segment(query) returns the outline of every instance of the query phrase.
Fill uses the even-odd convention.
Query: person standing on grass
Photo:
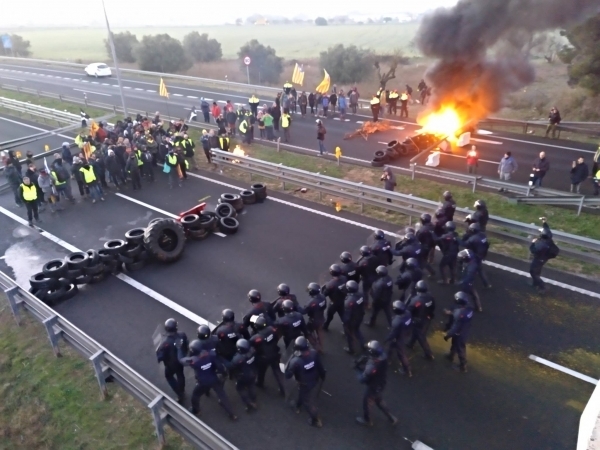
[[[584,158],[580,157],[577,162],[573,161],[571,171],[570,170],[571,185],[570,192],[580,193],[580,184],[588,178],[589,174],[589,170],[587,165],[584,161]]]
[[[266,133],[266,139],[270,141],[274,141],[274,126],[273,128],[274,119],[272,115],[267,111],[268,112],[265,112],[262,118],[264,124],[264,128]]]
[[[319,156],[323,156],[324,152],[326,154],[328,153],[325,147],[324,142],[325,138],[326,130],[321,120],[317,119],[316,121],[317,125],[317,138],[319,149]]]
[[[23,177],[23,181],[19,188],[19,194],[22,201],[26,205],[27,213],[28,223],[30,227],[33,227],[33,219],[35,218],[36,222],[41,223],[39,216],[38,209],[38,200],[37,187],[33,185],[28,177]]]
[[[476,174],[477,172],[478,162],[479,158],[476,149],[477,148],[473,145],[467,154],[466,158],[467,168],[469,174]]]
[[[512,154],[509,150],[500,161],[498,168],[499,179],[502,181],[510,181],[512,175],[517,171],[518,167],[516,160],[512,156]],[[500,188],[498,192],[503,192],[505,188]]]
[[[390,167],[385,167],[382,175],[380,179],[384,182],[384,189],[390,191],[394,191],[396,186],[397,186],[396,178],[392,171]],[[386,201],[391,203],[391,199],[387,197]]]

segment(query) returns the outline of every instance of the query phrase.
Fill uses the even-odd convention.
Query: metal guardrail
[[[7,297],[13,315],[19,326],[21,322],[21,310],[25,309],[45,326],[51,345],[56,356],[61,356],[59,344],[61,339],[91,361],[103,398],[108,395],[106,383],[112,380],[134,397],[148,406],[152,415],[158,440],[161,447],[165,442],[164,425],[169,425],[195,447],[204,450],[237,450],[237,448],[144,378],[124,362],[27,291],[5,274],[0,271],[0,285]]]
[[[59,123],[67,123],[72,124],[81,122],[81,117],[72,113],[41,106],[2,97],[0,97],[0,108],[11,109],[22,113],[34,115],[55,121]]]
[[[559,196],[555,197],[524,197],[508,198],[509,203],[542,204],[549,205],[573,206],[577,207],[577,215],[579,216],[584,206],[591,207],[600,206],[600,198],[596,197],[576,196]]]
[[[538,121],[525,121],[500,118],[487,118],[479,122],[479,125],[484,125],[512,127],[522,127],[524,134],[528,134],[530,129],[539,129],[546,130],[548,123],[542,123]],[[557,136],[559,139],[561,131],[577,134],[580,134],[592,137],[600,137],[600,126],[591,124],[586,126],[577,125],[575,126],[566,124],[561,122],[561,124],[556,126]]]
[[[234,156],[230,153],[217,150],[213,150],[213,162],[219,165],[226,166],[261,176],[281,181],[285,190],[286,183],[297,186],[310,187],[316,191],[351,200],[361,205],[361,209],[366,205],[392,210],[411,217],[419,216],[425,212],[430,212],[440,207],[438,202],[358,183],[280,165],[248,157]],[[539,234],[539,227],[533,224],[527,224],[495,216],[490,216],[488,224],[488,235],[503,238],[529,242],[528,236]],[[589,252],[583,252],[575,249],[565,248],[561,249],[562,254],[567,254],[597,264],[600,260],[600,241],[585,237],[578,236],[553,229],[554,241],[585,249]],[[456,208],[456,217],[460,220],[475,212],[466,208]]]

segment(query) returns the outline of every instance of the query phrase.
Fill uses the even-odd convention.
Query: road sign
[[[248,66],[249,65],[251,64],[251,58],[248,56],[246,56],[243,61],[244,61],[244,64]]]
[[[1,38],[2,40],[2,44],[4,49],[12,49],[12,41],[10,35],[6,34],[4,36],[3,34]]]

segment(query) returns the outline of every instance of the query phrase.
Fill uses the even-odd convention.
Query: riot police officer
[[[201,350],[206,351],[215,350],[217,345],[218,341],[217,337],[212,335],[210,329],[207,325],[200,325],[197,330],[197,337],[201,346]]]
[[[446,219],[446,221],[453,221],[455,211],[456,207],[456,203],[451,192],[446,190],[443,194],[444,203],[443,201],[441,208],[441,213]]]
[[[350,354],[354,354],[355,350],[354,341],[357,340],[361,349],[364,347],[365,342],[360,329],[365,313],[364,299],[359,290],[358,284],[354,281],[348,281],[346,284],[346,290],[347,294],[344,303],[344,330],[347,340],[348,346],[343,349]]]
[[[552,233],[550,228],[546,221],[545,217],[541,218],[543,225],[541,229],[539,237],[533,240],[529,249],[532,256],[532,261],[530,267],[530,274],[532,278],[532,286],[541,291],[545,291],[545,284],[541,277],[541,274],[543,267],[549,259],[555,258],[559,253],[559,249],[552,239]]]
[[[470,224],[466,233],[461,240],[461,244],[467,249],[472,251],[478,263],[477,272],[479,275],[485,288],[492,288],[483,270],[483,262],[487,256],[488,251],[490,246],[486,236],[481,230],[480,225],[477,223]]]
[[[422,247],[420,242],[417,239],[414,233],[408,231],[405,235],[403,240],[397,243],[395,249],[392,249],[391,251],[393,255],[402,257],[403,261],[400,267],[400,270],[403,271],[407,260],[413,258],[419,261],[421,260]]]
[[[196,381],[196,385],[193,391],[191,401],[191,412],[196,415],[200,413],[200,397],[207,394],[213,389],[219,398],[219,403],[225,410],[232,420],[238,420],[232,409],[228,398],[223,388],[219,375],[224,376],[226,373],[226,369],[222,362],[218,359],[214,351],[203,350],[202,344],[198,340],[194,340],[189,344],[190,356],[187,358],[182,349],[182,345],[178,344],[178,355],[180,363],[184,366],[189,366],[194,370]]]
[[[400,273],[395,282],[399,289],[403,291],[401,298],[403,300],[408,296],[414,294],[416,283],[421,280],[423,275],[418,260],[415,258],[410,258],[405,261],[404,270]]]
[[[326,297],[329,297],[331,303],[327,309],[326,320],[323,326],[323,331],[328,331],[329,326],[336,312],[343,323],[344,307],[344,301],[346,296],[345,287],[347,281],[346,277],[342,274],[342,270],[340,266],[334,263],[329,269],[332,279],[327,282],[321,289],[321,293]]]
[[[264,316],[259,316],[254,323],[256,332],[250,339],[250,343],[256,349],[257,365],[258,372],[256,385],[261,388],[264,387],[264,379],[268,368],[270,367],[277,382],[281,396],[285,396],[285,391],[282,378],[282,374],[279,365],[281,356],[278,344],[279,338],[275,331],[268,323]]]
[[[306,323],[301,313],[295,310],[295,305],[291,300],[287,299],[282,302],[282,310],[284,315],[276,320],[274,327],[279,334],[284,340],[284,344],[286,348],[298,337],[302,335],[306,337],[307,333]]]
[[[245,339],[239,339],[236,343],[236,353],[228,365],[232,376],[236,381],[236,390],[246,406],[246,411],[256,410],[257,406],[256,402],[257,398],[255,389],[257,373],[257,365],[256,352],[251,346],[249,341]]]
[[[298,384],[298,396],[295,407],[297,413],[303,405],[307,410],[310,417],[309,424],[319,428],[323,426],[319,416],[316,404],[316,395],[320,389],[320,385],[319,380],[324,381],[326,377],[326,371],[322,363],[318,352],[310,348],[306,338],[299,336],[294,343],[294,355],[286,365],[285,370],[285,375],[286,379],[290,379],[294,377]]]
[[[479,224],[480,230],[485,233],[486,227],[489,220],[489,215],[486,204],[484,200],[476,200],[473,207],[477,210],[472,214],[468,215],[465,220],[469,225],[475,223]]]
[[[363,397],[363,416],[356,417],[356,422],[362,425],[368,426],[372,426],[371,413],[372,404],[375,404],[386,416],[392,425],[397,424],[397,418],[392,415],[382,397],[386,384],[387,378],[388,360],[381,344],[377,341],[370,341],[367,346],[369,357],[357,363],[357,369],[362,365],[363,361],[365,365],[359,377],[361,383],[366,385],[366,389]]]
[[[376,319],[380,311],[383,311],[387,320],[389,326],[391,326],[391,302],[393,291],[393,279],[388,274],[388,270],[384,265],[377,267],[376,272],[379,278],[373,283],[371,291],[373,299],[373,307],[371,316],[367,325],[371,327],[375,326]]]
[[[443,340],[452,339],[450,352],[446,358],[453,363],[455,354],[459,357],[459,365],[453,367],[463,372],[467,372],[467,356],[466,345],[473,315],[473,310],[469,300],[469,295],[464,292],[457,292],[454,297],[458,307],[452,311],[448,310],[444,310],[445,314],[449,316],[449,321],[446,327],[446,333]]]
[[[435,272],[430,263],[433,259],[435,248],[435,240],[434,227],[431,221],[431,215],[425,213],[421,215],[420,219],[421,225],[417,230],[415,236],[421,245],[421,251],[418,258],[421,264],[421,268],[427,270],[430,274],[430,276],[434,276]]]
[[[321,289],[317,283],[310,283],[307,287],[307,291],[310,299],[307,305],[302,308],[302,312],[308,317],[307,329],[308,333],[308,339],[311,344],[319,353],[323,353],[323,326],[325,322],[325,311],[327,307],[327,302],[325,296],[321,293]]]
[[[407,375],[409,378],[412,377],[412,373],[409,361],[406,354],[406,345],[412,324],[412,316],[410,312],[402,301],[397,300],[393,302],[392,309],[395,315],[392,321],[392,327],[384,343],[389,343],[389,351],[390,357],[395,352],[402,367],[403,373]]]
[[[293,302],[295,310],[297,311],[299,305],[297,300],[296,295],[290,293],[290,287],[286,284],[280,283],[277,288],[278,297],[272,304],[273,310],[278,317],[283,317],[284,313],[282,305],[285,300],[289,300]]]
[[[373,283],[377,277],[376,273],[376,269],[378,266],[376,257],[372,254],[371,249],[367,246],[361,246],[360,251],[361,257],[357,263],[357,271],[360,276],[360,278],[362,285],[362,295],[366,307],[369,308],[369,292]]]
[[[165,322],[164,327],[166,333],[156,351],[157,362],[164,364],[164,375],[169,385],[177,395],[179,404],[183,402],[185,394],[185,379],[183,367],[178,358],[178,351],[176,345],[178,341],[181,341],[181,348],[183,353],[187,355],[189,344],[188,339],[185,333],[178,331],[178,325],[175,319],[170,318]]]
[[[347,280],[353,280],[357,282],[361,281],[358,273],[356,263],[352,259],[351,253],[345,251],[340,254],[340,261],[342,262],[341,266],[341,275],[345,276]]]
[[[230,362],[236,352],[236,344],[239,339],[244,338],[248,339],[249,337],[248,331],[242,326],[244,325],[235,322],[235,313],[230,309],[226,309],[222,311],[222,322],[216,326],[211,334],[217,338],[216,349],[217,355]]]
[[[272,307],[269,303],[263,302],[260,292],[255,289],[251,289],[248,294],[248,298],[252,306],[249,312],[243,317],[243,325],[247,330],[251,327],[255,329],[254,322],[258,316],[263,315],[270,326],[275,321],[276,317]]]
[[[425,354],[425,359],[430,360],[435,360],[427,339],[427,333],[435,312],[435,298],[428,292],[428,288],[424,280],[422,280],[416,283],[416,294],[410,298],[407,305],[407,310],[412,314],[412,335],[406,346],[411,349],[414,347],[415,342],[418,342]]]
[[[391,247],[391,243],[385,239],[385,233],[381,230],[376,230],[373,235],[375,240],[370,247],[372,254],[375,258],[378,266],[381,265],[386,266],[390,264],[392,259],[392,255],[390,251]]]
[[[450,221],[445,224],[445,228],[444,232],[436,241],[442,253],[442,257],[439,264],[439,269],[441,278],[437,283],[444,284],[454,284],[455,279],[457,256],[460,249],[459,234],[455,231],[456,227],[454,223]],[[449,280],[446,278],[445,271],[446,266],[450,273]]]
[[[479,265],[477,259],[471,250],[461,250],[458,254],[458,258],[461,276],[460,285],[461,290],[471,296],[479,312],[482,312],[482,307],[479,295],[474,286],[474,281]]]

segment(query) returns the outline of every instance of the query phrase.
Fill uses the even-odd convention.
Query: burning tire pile
[[[144,228],[134,228],[125,233],[125,239],[115,239],[107,241],[102,249],[83,252],[73,252],[62,259],[53,259],[44,264],[42,271],[30,277],[30,292],[50,307],[58,302],[73,298],[78,292],[80,286],[99,283],[109,275],[121,272],[129,273],[142,269],[150,262],[173,263],[182,256],[187,240],[204,240],[212,233],[217,232],[227,235],[236,234],[240,226],[236,216],[245,206],[263,202],[267,197],[267,190],[265,185],[258,183],[252,185],[249,190],[243,190],[238,194],[226,193],[222,194],[214,211],[199,210],[199,214],[183,214],[179,219],[161,218],[154,219]]]
[[[434,134],[428,133],[421,133],[414,136],[408,137],[401,142],[397,140],[393,140],[389,142],[384,150],[379,150],[375,151],[371,164],[374,167],[381,167],[403,157],[410,155],[417,154],[422,151],[435,145],[440,139],[440,137]]]

